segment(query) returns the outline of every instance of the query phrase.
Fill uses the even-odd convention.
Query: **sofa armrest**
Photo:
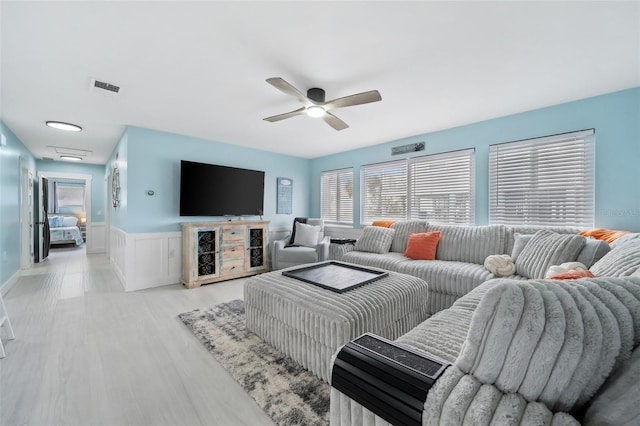
[[[628,358],[634,345],[634,329],[640,328],[640,317],[631,315],[640,304],[640,278],[597,277],[577,280],[538,280],[520,281],[509,279],[495,280],[483,296],[474,312],[467,337],[455,364],[462,372],[471,374],[484,384],[491,384],[508,393],[517,393],[530,401],[540,401],[557,411],[570,411],[583,406],[595,394],[619,361]]]
[[[422,425],[458,424],[544,424],[558,426],[575,426],[581,424],[574,418],[565,412],[553,412],[545,405],[539,402],[527,402],[520,394],[503,392],[494,385],[482,384],[472,375],[463,373],[454,366],[450,366],[437,380],[429,392],[422,411]],[[330,425],[335,426],[370,426],[389,425],[386,419],[380,417],[355,400],[332,387],[330,398]]]
[[[330,236],[325,236],[322,240],[316,247],[317,254],[319,263],[321,261],[323,261],[330,259],[329,258]]]
[[[288,234],[283,238],[278,240],[274,240],[272,245],[271,256],[271,265],[272,269],[277,269],[279,252],[284,249],[290,238],[290,234]]]

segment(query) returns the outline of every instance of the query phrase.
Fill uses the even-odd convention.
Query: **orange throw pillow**
[[[564,280],[584,278],[592,278],[596,276],[589,270],[582,270],[580,271],[572,271],[554,275],[547,279],[560,280]]]
[[[441,233],[440,231],[433,231],[435,232],[419,233],[414,233],[409,235],[407,247],[404,256],[417,260],[435,260],[437,246]]]
[[[377,221],[373,221],[372,226],[376,226],[381,227],[390,228],[390,226],[396,221],[392,220],[375,220]]]
[[[629,231],[621,231],[611,230],[603,228],[592,228],[579,232],[579,235],[587,237],[592,237],[596,239],[603,240],[609,244],[624,235],[629,233]]]

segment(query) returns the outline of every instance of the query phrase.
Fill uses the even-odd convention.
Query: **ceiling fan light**
[[[320,106],[311,106],[306,109],[306,111],[307,115],[311,117],[317,118],[322,117],[324,116],[326,112],[324,108]]]
[[[77,156],[63,155],[62,156],[61,154],[60,159],[70,161],[82,161],[82,158]]]
[[[60,130],[76,132],[82,131],[82,127],[79,126],[71,123],[67,123],[58,121],[46,121],[46,125],[49,127],[54,128]]]

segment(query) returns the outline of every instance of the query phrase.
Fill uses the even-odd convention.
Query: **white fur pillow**
[[[570,272],[577,271],[583,271],[588,269],[583,263],[579,262],[567,262],[560,265],[554,265],[550,266],[544,278],[548,278],[552,276]]]
[[[296,232],[295,236],[294,245],[304,246],[309,247],[315,247],[319,243],[321,228],[320,226],[316,226],[304,224],[305,223],[295,222]]]
[[[487,270],[495,275],[500,277],[509,276],[514,274],[516,270],[515,264],[511,256],[507,255],[489,255],[485,260],[484,265]]]

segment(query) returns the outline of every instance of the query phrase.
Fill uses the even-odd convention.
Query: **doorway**
[[[48,189],[48,180],[62,179],[80,181],[84,181],[84,204],[85,214],[83,218],[82,226],[84,230],[85,241],[88,247],[91,241],[91,198],[92,176],[88,175],[71,173],[53,172],[42,171],[38,173],[38,198],[39,202],[38,211],[38,235],[37,239],[38,243],[38,261],[44,261],[48,254],[49,240],[49,234],[47,216],[45,194]]]

